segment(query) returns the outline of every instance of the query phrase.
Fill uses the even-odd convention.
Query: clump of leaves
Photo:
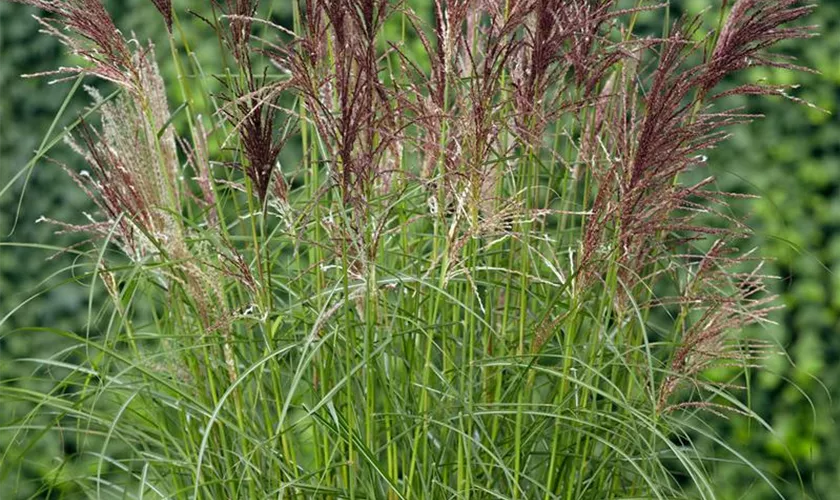
[[[94,273],[112,291],[114,320],[102,340],[77,339],[101,353],[67,365],[69,379],[96,372],[98,379],[65,396],[83,409],[52,421],[56,429],[75,419],[78,433],[107,431],[130,445],[129,458],[110,457],[103,445],[101,463],[117,463],[128,479],[108,481],[115,491],[140,491],[158,495],[217,498],[314,496],[397,498],[554,498],[685,497],[687,483],[703,499],[716,496],[698,451],[671,440],[683,435],[695,410],[749,412],[728,394],[737,384],[715,384],[703,377],[710,366],[755,367],[767,352],[760,343],[739,345],[735,334],[746,325],[765,322],[774,300],[764,291],[761,264],[733,247],[747,229],[723,210],[731,195],[714,191],[712,177],[688,180],[706,165],[704,153],[754,117],[724,106],[726,96],[783,93],[782,87],[754,84],[719,90],[727,76],[755,65],[802,69],[766,50],[779,41],[812,36],[811,28],[790,25],[811,12],[792,1],[737,0],[716,32],[705,27],[700,17],[679,18],[660,39],[633,33],[640,16],[655,15],[662,4],[621,9],[616,1],[435,0],[429,21],[404,4],[378,0],[294,1],[291,27],[259,19],[259,1],[213,3],[207,23],[234,57],[218,78],[226,89],[205,130],[202,117],[189,115],[177,139],[151,46],[143,50],[122,38],[98,0],[30,1],[57,16],[44,25],[91,65],[68,71],[101,77],[119,85],[125,96],[102,107],[103,132],[84,129],[80,147],[95,175],[71,174],[103,212],[89,224],[61,226],[96,236],[93,255],[102,255]],[[97,417],[99,397],[122,403],[118,421]],[[177,13],[169,2],[153,2],[170,30]],[[131,305],[138,300],[158,305],[147,324]],[[127,269],[107,252],[115,244],[133,262]],[[291,149],[303,151],[291,166],[280,162]],[[399,25],[401,41],[386,38]],[[34,415],[17,425],[23,433]],[[423,50],[409,53],[409,40]]]

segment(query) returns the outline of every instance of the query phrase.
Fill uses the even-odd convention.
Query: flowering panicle
[[[305,34],[290,47],[271,51],[271,57],[278,66],[289,69],[291,75],[290,88],[303,99],[310,113],[309,117],[321,137],[328,141],[331,170],[335,184],[340,190],[345,205],[363,208],[370,196],[370,189],[385,173],[386,159],[397,146],[399,135],[389,101],[389,93],[379,76],[376,36],[388,14],[389,2],[382,0],[331,0],[322,2],[306,2],[307,20]],[[329,37],[333,50],[333,64],[329,64],[322,57],[326,50],[325,37]]]
[[[767,54],[764,50],[784,40],[807,38],[814,36],[814,26],[784,26],[807,16],[815,7],[811,5],[796,7],[798,0],[741,0],[735,4],[721,31],[709,61],[703,66],[702,91],[708,92],[725,78],[728,74],[749,67],[764,66],[803,71],[813,71],[805,67],[794,64],[788,59],[780,55]],[[772,94],[775,89],[771,86],[766,86],[767,94]],[[749,85],[750,89],[755,90],[762,85]]]
[[[765,283],[770,276],[760,274],[761,264],[747,272],[737,272],[732,268],[742,265],[747,258],[742,255],[729,256],[737,251],[727,246],[724,240],[717,240],[701,258],[692,271],[682,296],[664,302],[679,305],[695,318],[687,325],[658,389],[657,406],[658,411],[669,411],[680,408],[683,403],[672,401],[681,386],[694,383],[702,372],[711,367],[752,365],[770,353],[770,346],[756,341],[739,343],[731,338],[730,333],[741,329],[749,324],[769,322],[767,315],[781,307],[773,304],[776,298],[767,292]],[[714,383],[706,383],[705,388],[714,387]]]
[[[200,117],[196,121],[196,133],[194,137],[194,145],[190,145],[185,141],[181,141],[181,148],[189,154],[187,160],[195,175],[194,180],[195,180],[201,192],[200,202],[203,207],[208,210],[208,221],[212,225],[218,222],[215,210],[217,199],[214,187],[214,178],[211,171],[210,154],[208,147],[208,134]]]
[[[614,9],[615,1],[571,2],[560,0],[534,0],[521,9],[526,16],[523,23],[525,36],[519,52],[510,69],[517,113],[516,131],[530,144],[536,144],[542,136],[546,124],[583,102],[595,91],[606,73],[629,56],[624,44],[612,42],[604,37],[603,32],[622,16],[655,9],[660,6],[642,6],[625,10]],[[577,97],[569,96],[569,90],[582,89]]]
[[[709,196],[705,189],[713,180],[709,178],[689,187],[673,182],[678,175],[701,165],[705,160],[704,153],[726,137],[725,127],[750,121],[753,117],[734,110],[712,111],[710,105],[722,97],[735,94],[774,93],[776,88],[757,85],[740,87],[715,95],[708,94],[724,77],[749,65],[774,64],[773,59],[760,52],[773,40],[795,36],[808,36],[809,28],[778,28],[781,24],[797,19],[808,12],[809,8],[788,8],[793,2],[761,2],[743,0],[735,4],[709,60],[699,65],[688,66],[689,59],[697,56],[706,41],[695,36],[699,27],[700,19],[681,20],[666,39],[659,41],[659,58],[643,97],[628,98],[626,90],[610,101],[603,125],[602,140],[610,154],[603,156],[602,166],[593,169],[599,181],[592,217],[588,220],[584,243],[584,260],[592,259],[604,245],[604,231],[610,226],[617,234],[616,255],[627,275],[642,276],[642,269],[659,249],[654,243],[663,232],[688,231],[698,234],[718,234],[720,230],[691,223],[691,217],[676,215],[681,211],[695,212],[696,203],[691,200]]]
[[[222,328],[228,314],[218,281],[206,267],[198,264],[188,244],[181,215],[183,186],[174,130],[170,123],[170,113],[164,84],[154,57],[154,45],[130,49],[99,0],[68,0],[49,2],[42,0],[25,0],[29,4],[42,8],[58,16],[55,21],[41,21],[49,33],[59,38],[75,54],[91,63],[91,67],[58,70],[95,75],[118,84],[127,91],[106,103],[95,89],[87,88],[100,108],[102,127],[98,131],[84,123],[80,130],[81,144],[69,139],[70,146],[85,158],[91,172],[68,173],[99,208],[99,218],[88,214],[89,224],[73,225],[54,221],[65,231],[81,231],[115,242],[129,258],[138,262],[164,255],[175,263],[166,275],[170,284],[179,283],[193,300],[205,331]],[[210,196],[206,144],[200,142],[196,145],[199,176],[205,178],[202,188],[205,196]],[[228,367],[232,371],[230,343],[226,341],[225,354]],[[154,2],[162,12],[171,7],[167,2]],[[63,25],[72,35],[60,32],[57,24]],[[113,281],[113,274],[106,278]]]
[[[156,64],[143,52],[134,55],[132,63],[138,70],[144,93],[143,98],[132,93],[119,96],[112,102],[103,102],[97,90],[89,89],[95,101],[101,105],[102,131],[97,132],[86,126],[82,127],[83,148],[71,142],[75,149],[86,158],[93,175],[73,175],[77,181],[88,186],[88,195],[96,202],[106,219],[88,227],[101,233],[113,224],[118,225],[116,235],[127,254],[138,260],[157,250],[153,241],[174,241],[182,237],[177,220],[180,213],[180,169],[176,155],[174,133],[168,128],[162,131],[159,127],[168,121],[168,108],[162,83]]]
[[[158,10],[164,18],[167,28],[167,30],[171,32],[173,19],[172,14],[172,4],[171,0],[151,0],[154,5]]]
[[[55,15],[55,19],[37,19],[46,32],[59,40],[75,55],[90,63],[90,67],[61,68],[57,70],[32,76],[39,76],[45,74],[90,74],[121,85],[130,89],[135,88],[138,74],[132,63],[132,52],[100,0],[13,0],[40,8]]]
[[[259,4],[259,0],[225,0],[226,10],[230,19],[230,23],[229,32],[227,33],[228,43],[237,59],[241,62],[248,56],[249,52],[248,46],[251,35],[251,31],[253,20]]]
[[[276,134],[278,110],[277,99],[285,84],[266,87],[247,66],[242,69],[245,75],[244,81],[234,81],[230,94],[224,97],[228,100],[228,105],[221,110],[229,122],[238,132],[247,165],[240,166],[252,183],[258,200],[264,203],[272,183],[272,176],[286,138]]]

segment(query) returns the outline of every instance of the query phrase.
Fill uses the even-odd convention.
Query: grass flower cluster
[[[45,391],[0,386],[0,399],[34,402],[35,409],[2,427],[24,444],[58,433],[76,443],[78,454],[57,464],[51,489],[73,488],[90,498],[604,499],[609,498],[717,498],[708,476],[714,461],[692,446],[692,438],[715,435],[702,420],[750,411],[737,398],[740,374],[759,363],[770,347],[740,337],[744,326],[763,323],[775,306],[757,257],[736,247],[749,230],[726,212],[727,202],[742,195],[718,192],[705,170],[705,152],[754,117],[728,105],[731,95],[787,95],[786,88],[760,83],[726,87],[725,78],[752,66],[804,69],[767,50],[779,41],[813,35],[797,21],[812,10],[791,0],[724,1],[715,27],[697,16],[668,21],[668,4],[606,0],[434,0],[430,19],[417,14],[406,2],[383,0],[302,0],[292,2],[292,20],[285,26],[257,0],[216,0],[196,14],[218,36],[223,70],[208,75],[179,28],[184,12],[166,0],[152,0],[168,30],[178,81],[164,82],[157,67],[157,47],[123,36],[99,0],[22,0],[50,13],[40,23],[83,63],[55,72],[77,83],[91,76],[111,83],[111,95],[88,86],[94,105],[64,139],[88,163],[87,171],[66,170],[99,209],[74,221],[47,221],[89,239],[74,249],[88,271],[75,279],[107,292],[107,304],[91,304],[89,333],[35,328],[73,341],[50,359],[20,360]],[[27,453],[25,447],[0,452],[0,463]],[[659,19],[661,33],[647,33],[639,26]],[[167,100],[167,85],[182,98],[174,105]],[[718,442],[721,452],[740,457],[726,442]],[[722,379],[707,376],[716,367],[729,374]],[[774,479],[754,468],[757,481]]]

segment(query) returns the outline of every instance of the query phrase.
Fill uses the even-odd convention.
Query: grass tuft
[[[714,191],[703,153],[725,139],[730,128],[755,118],[727,105],[730,95],[784,95],[784,88],[759,82],[722,90],[724,78],[752,66],[803,69],[768,50],[779,41],[812,36],[811,28],[795,24],[812,10],[793,1],[740,0],[720,13],[720,27],[707,27],[702,17],[682,17],[650,36],[650,20],[662,19],[665,5],[604,0],[435,1],[428,20],[403,3],[380,0],[294,1],[291,18],[282,24],[256,1],[215,2],[200,14],[222,50],[210,78],[182,38],[177,5],[153,0],[167,26],[183,102],[171,104],[155,62],[155,47],[123,38],[99,0],[26,1],[53,14],[41,24],[88,64],[58,72],[92,76],[115,84],[118,96],[105,99],[91,89],[100,124],[82,120],[67,142],[83,157],[90,171],[67,171],[99,208],[82,222],[58,222],[59,229],[87,234],[74,280],[107,291],[108,303],[90,305],[89,333],[35,327],[10,334],[59,336],[68,346],[49,358],[16,360],[30,385],[0,385],[0,400],[31,403],[33,409],[1,427],[23,446],[2,452],[0,463],[17,461],[40,439],[57,434],[74,442],[75,453],[59,462],[42,494],[71,487],[93,498],[503,498],[508,499],[717,498],[709,474],[714,462],[692,445],[692,436],[709,432],[701,420],[751,412],[737,400],[738,382],[747,368],[758,367],[769,351],[763,343],[738,341],[739,330],[765,321],[775,307],[758,259],[735,248],[748,229],[725,211],[730,194]],[[721,447],[771,485],[773,481],[723,442]],[[729,382],[707,376],[712,368],[728,369]]]

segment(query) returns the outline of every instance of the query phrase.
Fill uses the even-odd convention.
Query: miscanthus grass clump
[[[111,300],[90,305],[90,332],[65,332],[43,327],[14,332],[49,331],[74,343],[51,358],[18,361],[45,391],[0,387],[2,400],[30,401],[35,409],[2,427],[22,444],[57,435],[75,441],[79,453],[56,464],[50,488],[92,498],[470,498],[555,499],[717,497],[709,477],[716,460],[741,461],[760,481],[775,482],[719,440],[719,457],[704,456],[691,442],[698,436],[716,437],[704,421],[750,411],[738,398],[741,373],[760,363],[769,346],[740,337],[745,326],[764,322],[775,306],[754,252],[737,247],[749,231],[726,210],[733,195],[716,191],[703,154],[754,116],[728,105],[730,95],[789,95],[785,88],[760,82],[734,87],[723,84],[727,76],[757,66],[803,69],[767,50],[779,41],[812,36],[798,21],[812,9],[792,0],[723,2],[719,15],[670,19],[668,4],[603,0],[436,0],[425,17],[404,2],[381,0],[300,0],[291,3],[292,19],[285,25],[256,0],[216,1],[194,14],[219,37],[219,60],[199,61],[179,26],[186,13],[166,0],[152,1],[167,25],[177,78],[165,83],[157,67],[157,48],[120,32],[99,0],[23,0],[46,11],[43,30],[60,39],[81,65],[55,71],[64,78],[107,80],[111,94],[88,87],[94,105],[63,138],[87,163],[86,171],[64,168],[99,210],[45,221],[88,237],[75,251],[89,272],[76,277]],[[27,447],[2,451],[2,460],[12,464]]]

